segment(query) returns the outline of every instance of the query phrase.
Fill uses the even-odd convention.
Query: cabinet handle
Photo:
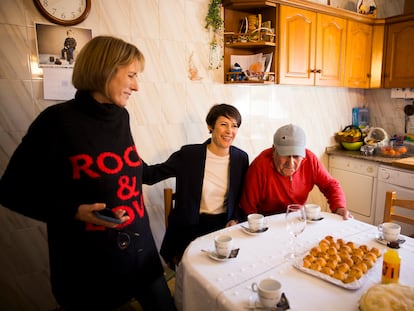
[[[318,73],[321,73],[322,71],[323,70],[319,69],[314,72]]]
[[[311,73],[315,73],[317,71],[315,69],[311,69],[310,71]]]

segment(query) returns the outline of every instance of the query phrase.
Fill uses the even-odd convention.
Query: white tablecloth
[[[249,235],[243,231],[240,225],[229,227],[201,237],[192,242],[187,249],[177,270],[176,277],[175,299],[178,310],[190,311],[235,310],[242,310],[257,299],[256,295],[251,291],[251,284],[269,276],[282,282],[283,291],[289,300],[291,310],[346,311],[358,310],[358,301],[362,294],[371,286],[381,282],[382,256],[364,278],[363,286],[356,290],[348,290],[302,272],[292,266],[292,262],[287,260],[285,256],[289,250],[289,242],[291,238],[286,229],[284,214],[265,217],[269,230],[259,235]],[[384,252],[388,247],[376,241],[377,227],[353,219],[345,221],[339,216],[331,213],[323,213],[324,219],[318,222],[308,223],[305,230],[298,238],[298,244],[304,249],[309,249],[327,235],[353,242],[360,245],[364,244],[370,247],[376,247]],[[214,250],[214,236],[224,233],[230,234],[234,240],[234,248],[240,248],[237,258],[225,262],[212,260],[203,250]],[[414,239],[404,236],[406,242],[398,249],[401,259],[400,283],[414,286]]]

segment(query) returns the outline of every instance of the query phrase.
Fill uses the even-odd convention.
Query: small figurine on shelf
[[[376,16],[377,8],[374,0],[359,0],[357,6],[357,12],[361,14],[369,15],[373,15]]]

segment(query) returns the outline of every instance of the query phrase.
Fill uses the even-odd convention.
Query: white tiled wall
[[[208,37],[203,25],[209,0],[93,0],[91,14],[79,27],[92,29],[94,35],[107,34],[119,36],[137,45],[145,54],[147,61],[145,71],[140,78],[140,91],[131,98],[128,106],[131,116],[131,124],[139,152],[149,164],[165,160],[169,154],[184,144],[202,142],[209,136],[204,119],[208,110],[213,103],[224,102],[235,105],[242,113],[243,121],[235,144],[248,152],[251,160],[263,149],[271,146],[273,133],[280,126],[290,122],[298,124],[304,128],[308,137],[308,145],[326,164],[325,147],[334,143],[333,137],[334,133],[351,123],[351,109],[355,106],[368,105],[371,109],[373,124],[384,128],[392,133],[402,133],[404,126],[403,106],[407,103],[402,99],[390,99],[390,90],[360,90],[341,88],[284,86],[234,86],[222,84],[222,70],[208,70]],[[32,0],[2,0],[0,6],[0,140],[0,174],[4,170],[12,153],[35,116],[46,107],[55,102],[43,100],[43,85],[42,76],[36,69],[37,61],[34,22],[49,23],[37,13]],[[46,232],[44,225],[11,212],[4,208],[0,209],[0,310],[51,310],[54,306],[54,300],[50,292]],[[159,245],[163,235],[162,188],[166,185],[173,186],[172,179],[151,187],[145,187],[146,203],[151,219],[154,235]],[[396,15],[402,12],[404,0],[395,1],[377,0],[378,17]],[[201,80],[191,82],[188,78],[188,63],[191,55]],[[314,191],[309,199],[326,207],[325,200],[318,191]],[[334,6],[350,8],[355,5],[355,1],[331,1]]]

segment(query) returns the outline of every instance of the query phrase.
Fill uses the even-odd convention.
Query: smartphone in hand
[[[94,215],[98,218],[102,220],[108,221],[114,223],[121,224],[122,222],[120,219],[115,216],[111,209],[107,208],[105,208],[105,209],[97,211],[93,211]]]

